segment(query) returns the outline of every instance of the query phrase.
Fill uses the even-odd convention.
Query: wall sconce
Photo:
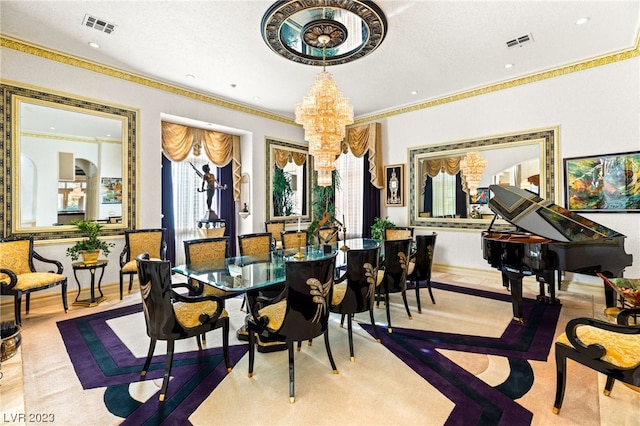
[[[241,181],[240,204],[242,206],[238,214],[241,218],[246,219],[250,214],[248,205],[250,200],[250,177],[248,173],[243,173],[241,177]]]

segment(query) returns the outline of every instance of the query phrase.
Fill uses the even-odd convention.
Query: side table
[[[101,290],[101,283],[108,260],[99,260],[95,263],[87,264],[83,262],[76,262],[72,263],[72,266],[75,279],[78,286],[78,293],[73,304],[75,306],[94,307],[106,300],[106,299]],[[81,289],[81,285],[76,272],[80,270],[88,270],[91,276],[90,289],[90,298],[80,299]],[[95,278],[97,270],[100,270],[100,274],[97,285],[100,296],[96,298],[95,291]]]

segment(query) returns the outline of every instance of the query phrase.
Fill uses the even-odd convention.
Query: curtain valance
[[[298,166],[302,166],[306,162],[307,154],[299,152],[280,149],[273,149],[274,164],[283,170],[289,162],[293,162]]]
[[[241,174],[240,136],[233,135],[162,121],[162,148],[167,157],[173,161],[179,162],[185,160],[192,149],[194,155],[199,156],[203,147],[208,159],[217,167],[223,167],[233,161],[233,201],[240,201]]]
[[[346,153],[349,149],[353,155],[360,158],[367,152],[369,153],[369,170],[371,174],[371,182],[376,188],[380,189],[384,188],[384,181],[382,169],[381,134],[381,123],[369,123],[371,124],[348,128],[343,147],[343,152]]]
[[[424,193],[426,178],[428,176],[433,178],[441,172],[445,172],[450,175],[454,175],[458,173],[460,169],[460,162],[463,157],[455,156],[457,157],[436,158],[438,159],[423,160],[422,173],[422,190]]]

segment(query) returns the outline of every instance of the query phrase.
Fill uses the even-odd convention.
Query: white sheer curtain
[[[202,180],[193,168],[189,163],[190,161],[200,172],[203,165],[209,163],[208,159],[204,156],[195,157],[197,156],[190,155],[184,161],[178,162],[172,162],[173,200],[176,250],[176,265],[185,264],[185,258],[183,241],[191,239],[200,238],[197,225],[199,220],[207,216],[206,193],[196,191],[201,187]],[[212,170],[216,175],[216,168]]]
[[[432,215],[434,217],[454,217],[456,210],[456,176],[441,172],[432,179],[433,192],[432,206],[433,210]]]
[[[362,209],[363,211],[362,197],[364,174],[364,163],[362,158],[357,158],[350,153],[340,155],[336,163],[336,168],[340,176],[340,190],[336,191],[336,215],[337,219],[343,222],[347,230],[347,238],[358,238],[362,237]]]

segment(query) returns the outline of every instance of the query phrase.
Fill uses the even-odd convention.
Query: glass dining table
[[[268,289],[270,287],[284,284],[286,277],[285,263],[325,258],[337,252],[335,269],[339,270],[345,267],[347,263],[347,250],[340,249],[345,245],[349,249],[366,249],[380,246],[380,242],[372,239],[358,238],[330,244],[302,246],[300,252],[303,256],[298,255],[298,249],[285,249],[257,255],[235,257],[217,260],[179,265],[173,268],[174,272],[228,292],[240,294]]]

